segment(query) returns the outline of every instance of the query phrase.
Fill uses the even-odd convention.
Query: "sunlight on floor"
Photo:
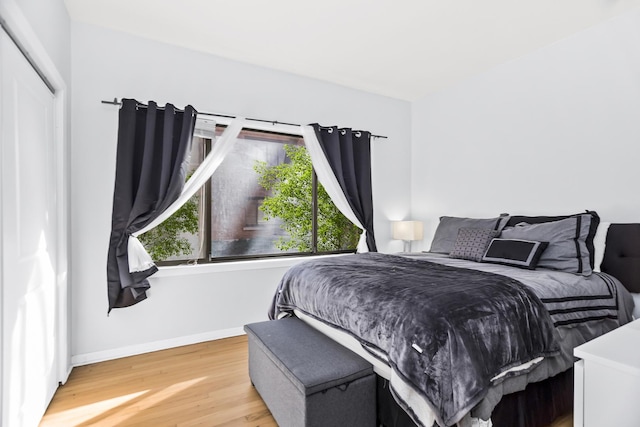
[[[48,425],[64,425],[65,420],[72,419],[83,422],[81,424],[91,425],[98,422],[104,425],[115,425],[124,421],[130,417],[123,417],[121,410],[126,407],[130,407],[135,406],[135,411],[131,412],[132,417],[135,413],[147,409],[164,401],[198,383],[206,379],[208,377],[202,377],[186,381],[180,382],[158,390],[151,389],[103,400],[86,405],[76,406],[70,409],[58,411],[48,415]]]
[[[78,406],[68,410],[62,410],[50,415],[50,421],[54,422],[61,421],[71,416],[78,420],[85,422],[89,420],[98,414],[101,414],[110,410],[121,406],[132,400],[141,396],[149,392],[149,390],[139,392],[104,400],[86,405]]]

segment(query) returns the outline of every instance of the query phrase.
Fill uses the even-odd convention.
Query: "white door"
[[[0,137],[1,141],[0,162],[1,191],[0,206],[1,217],[0,232],[2,239],[0,296],[2,347],[0,425],[10,427],[37,426],[58,385],[56,285],[57,245],[56,155],[54,132],[54,96],[6,34],[0,29]]]

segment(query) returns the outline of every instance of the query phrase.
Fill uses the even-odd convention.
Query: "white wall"
[[[535,214],[565,214],[589,209],[596,210],[605,221],[636,222],[640,221],[640,199],[637,188],[640,182],[640,43],[640,9],[587,30],[517,60],[507,63],[456,86],[419,100],[412,105],[412,212],[414,218],[425,220],[424,248],[428,249],[439,215],[495,216],[501,212]]]
[[[410,103],[370,94],[315,80],[248,65],[83,24],[72,23],[73,132],[72,137],[72,206],[73,340],[72,353],[77,364],[235,332],[246,323],[265,319],[271,296],[287,266],[279,261],[241,264],[235,266],[191,267],[202,274],[183,274],[179,271],[161,272],[153,278],[148,300],[129,308],[113,310],[107,318],[106,262],[111,216],[115,163],[118,107],[100,104],[101,100],[128,97],[143,101],[171,102],[180,107],[190,103],[199,110],[298,123],[316,122],[369,130],[390,138],[373,141],[373,176],[376,232],[380,251],[401,250],[401,242],[391,242],[389,219],[401,219],[409,212],[410,204]]]

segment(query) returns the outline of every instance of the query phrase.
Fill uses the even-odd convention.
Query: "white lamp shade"
[[[393,221],[392,224],[392,239],[410,241],[423,240],[423,225],[422,221]]]

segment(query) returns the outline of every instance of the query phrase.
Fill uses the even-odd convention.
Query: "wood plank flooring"
[[[39,427],[102,426],[108,427],[119,426],[147,426],[263,427],[278,427],[258,394],[250,383],[247,368],[247,344],[246,335],[155,352],[74,368],[66,385],[60,386]],[[568,416],[556,421],[551,427],[572,427],[572,418]]]

